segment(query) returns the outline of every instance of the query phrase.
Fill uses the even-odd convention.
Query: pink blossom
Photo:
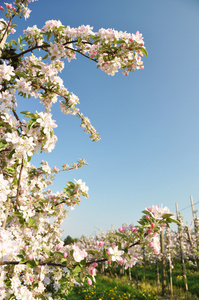
[[[95,269],[98,265],[95,261],[92,265]]]
[[[135,233],[137,232],[137,228],[133,226],[132,227],[131,225],[130,230]]]
[[[150,242],[149,245],[151,248],[154,248],[154,243],[152,242]]]
[[[33,260],[34,257],[33,254],[29,254],[28,256],[27,254],[27,259],[32,260]]]
[[[88,285],[92,285],[92,281],[89,277],[87,280]]]
[[[100,242],[98,243],[99,247],[103,247],[104,246],[104,242]]]
[[[56,250],[60,250],[62,247],[59,243],[56,247]]]
[[[7,9],[11,9],[12,8],[12,4],[6,3],[4,3]]]

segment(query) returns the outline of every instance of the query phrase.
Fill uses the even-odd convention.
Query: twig
[[[8,215],[10,207],[11,200],[12,199],[8,198],[8,203],[7,201],[6,207],[5,218],[3,224],[3,229],[5,229]]]
[[[19,208],[20,204],[19,200],[20,190],[20,183],[22,174],[23,166],[23,159],[22,157],[22,162],[20,170],[18,182],[17,193],[16,198],[16,202]]]

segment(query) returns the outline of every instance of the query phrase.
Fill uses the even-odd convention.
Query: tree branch
[[[71,47],[66,47],[64,48],[68,49],[72,51],[76,51],[74,52],[78,53],[87,58],[90,60],[95,61],[93,62],[97,62],[97,60],[95,59],[93,59],[81,52],[79,51],[81,50],[70,48]]]
[[[16,58],[22,56],[27,53],[37,49],[43,49],[45,51],[43,48],[47,48],[51,46],[48,44],[44,44],[46,45],[41,45],[39,46],[37,45],[33,47],[23,51],[20,53],[13,55],[12,55],[8,58]],[[74,41],[67,42],[63,44],[62,44],[65,48],[78,53],[83,56],[95,62],[97,62],[97,60],[96,59],[92,59],[88,56],[82,53],[81,50],[71,48],[65,45],[75,43],[79,41],[76,40]],[[88,44],[92,44],[88,42],[83,42],[81,43]]]
[[[22,162],[19,174],[18,185],[17,189],[16,202],[19,208],[20,204],[19,200],[20,190],[20,183],[22,174],[23,166],[23,159],[22,157]]]
[[[10,19],[8,23],[4,33],[1,39],[0,40],[0,45],[1,47],[1,43],[7,34],[7,32],[12,20],[15,16],[15,14],[13,14],[10,18]],[[19,7],[16,12],[17,14],[19,11]],[[21,0],[22,5],[24,1],[25,0]],[[1,56],[1,52],[0,50],[0,54]]]
[[[10,207],[11,200],[12,199],[8,198],[8,202],[6,203],[6,207],[5,218],[3,224],[3,229],[7,228],[6,227],[6,224],[7,220]]]

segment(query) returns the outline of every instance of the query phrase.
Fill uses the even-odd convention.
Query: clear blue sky
[[[63,225],[64,232],[63,236],[79,237],[83,234],[89,235],[100,229],[110,229],[112,224],[116,229],[123,223],[135,223],[141,216],[141,212],[146,206],[163,204],[174,211],[176,201],[186,221],[191,222],[191,209],[181,210],[190,205],[190,194],[195,202],[199,202],[199,57],[198,53],[199,45],[199,0],[159,0],[145,1],[126,0],[92,1],[40,0],[31,5],[32,12],[30,17],[27,21],[21,20],[19,30],[37,24],[40,29],[47,20],[54,19],[59,20],[65,25],[76,27],[83,24],[94,26],[94,32],[101,28],[112,28],[134,33],[138,30],[143,34],[146,48],[149,54],[144,60],[144,70],[139,70],[126,77],[119,73],[112,77],[97,69],[95,63],[81,57],[66,64],[62,77],[68,90],[76,94],[80,100],[80,110],[89,117],[92,123],[101,134],[101,140],[97,143],[93,143],[83,131],[77,118],[61,114],[57,104],[52,111],[59,127],[54,131],[59,140],[53,152],[34,159],[35,164],[42,159],[48,160],[51,167],[55,165],[59,167],[64,163],[73,163],[79,158],[85,158],[89,164],[80,170],[59,175],[52,187],[53,191],[61,190],[65,185],[67,180],[82,179],[89,187],[89,199],[83,199],[79,207],[69,213],[67,218]],[[26,109],[32,100],[26,100],[19,108]],[[199,208],[196,204],[195,209]]]

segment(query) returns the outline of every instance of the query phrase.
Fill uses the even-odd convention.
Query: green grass
[[[199,298],[199,271],[197,271],[190,267],[191,266],[187,263],[186,267],[186,271],[188,287],[189,292],[192,294],[192,297],[196,297],[195,299]],[[184,290],[185,292],[185,285],[184,280],[181,263],[179,262],[175,262],[175,267],[172,272],[172,278],[173,282],[174,290],[177,290],[177,295],[178,293],[178,288],[181,288],[183,292]],[[147,264],[146,267],[146,281],[147,283],[151,283],[152,285],[157,286],[156,280],[157,272],[156,266]],[[132,277],[136,279],[136,274],[139,281],[145,281],[144,271],[144,267],[140,265],[141,266],[137,266],[137,273],[135,268],[132,269]],[[168,265],[166,268],[166,291],[168,295],[169,293],[169,274]],[[160,286],[161,284],[161,271],[159,266],[159,272]]]
[[[89,287],[85,288],[81,287],[75,288],[73,292],[65,299],[70,300],[86,300],[90,299],[97,300],[113,300],[138,299],[142,300],[143,299],[158,300],[162,298],[158,296],[157,297],[156,293],[151,286],[145,287],[140,287],[138,290],[133,283],[130,283],[126,277],[120,278],[115,278],[115,279],[105,276],[98,276],[96,285]]]
[[[182,269],[180,263],[175,263],[175,268],[173,271],[173,290],[174,294],[172,298],[170,295],[169,280],[169,274],[167,269],[166,272],[166,292],[164,296],[161,296],[161,273],[160,278],[159,289],[157,289],[156,274],[156,265],[146,265],[146,282],[145,284],[144,267],[142,266],[137,266],[137,272],[135,266],[132,270],[132,279],[130,282],[127,275],[119,278],[119,269],[115,269],[111,271],[112,276],[103,276],[98,275],[96,279],[96,284],[92,286],[82,287],[76,287],[70,295],[65,300],[86,300],[90,299],[97,300],[112,300],[135,299],[147,299],[154,300],[165,299],[180,300],[184,299],[195,300],[199,300],[199,271],[196,272],[187,265],[187,277],[189,293],[188,294],[188,299],[185,293],[184,282],[184,278],[182,275]],[[118,277],[114,278],[113,274],[117,275]],[[136,276],[139,280],[137,283]]]

